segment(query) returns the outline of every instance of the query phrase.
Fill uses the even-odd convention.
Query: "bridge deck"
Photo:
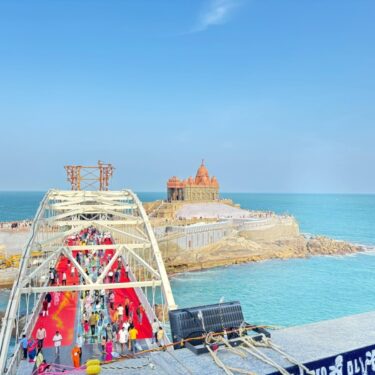
[[[105,335],[105,326],[115,320],[115,310],[120,304],[124,306],[125,298],[130,301],[133,323],[138,332],[138,344],[144,349],[150,348],[151,344],[152,331],[150,323],[145,313],[142,322],[139,321],[135,310],[141,304],[134,289],[114,289],[114,310],[110,309],[107,299],[103,310],[105,318],[97,327],[93,336],[84,332],[82,317],[84,308],[83,292],[51,292],[52,298],[51,305],[46,316],[41,313],[37,320],[31,336],[35,339],[38,328],[45,328],[47,332],[42,351],[47,363],[65,367],[67,371],[72,370],[71,351],[75,345],[78,333],[85,338],[82,350],[82,365],[89,359],[97,358],[101,360],[106,359],[101,347],[101,339]],[[79,285],[77,272],[72,276],[67,257],[61,256],[56,267],[61,283],[63,271],[67,276],[66,285]],[[87,267],[90,276],[96,277],[99,266],[109,262],[114,255],[114,250],[108,248],[101,259]],[[34,364],[23,360],[16,374],[30,374],[35,371]],[[54,344],[52,339],[56,331],[60,332],[63,338],[59,356],[56,355]],[[131,282],[126,274],[124,264],[121,263],[119,282]],[[121,352],[120,345],[114,342],[113,352]],[[112,266],[112,271],[115,272],[118,262]],[[107,239],[106,244],[112,244],[111,240]],[[104,282],[110,282],[107,277]],[[125,354],[130,352],[125,349]],[[75,257],[78,251],[74,251]],[[78,253],[83,254],[84,250]]]

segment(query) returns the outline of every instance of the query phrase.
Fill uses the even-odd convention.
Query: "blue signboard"
[[[334,356],[307,363],[304,365],[316,375],[370,375],[375,374],[375,345],[365,347]],[[305,373],[300,371],[299,366],[293,366],[286,369],[290,374],[297,375],[301,375]],[[275,375],[280,374],[279,372],[275,372],[270,375]]]

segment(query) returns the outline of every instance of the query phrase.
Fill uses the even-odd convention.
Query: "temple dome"
[[[197,171],[195,177],[190,177],[186,179],[180,179],[175,176],[172,177],[168,180],[167,185],[168,200],[169,202],[181,200],[192,201],[213,201],[219,199],[219,183],[215,176],[210,177],[208,170],[205,165],[204,160],[203,160]]]
[[[204,164],[204,161],[202,161],[202,163],[197,172],[196,177],[209,177],[209,173],[207,169]]]

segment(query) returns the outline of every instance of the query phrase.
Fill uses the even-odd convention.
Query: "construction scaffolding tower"
[[[67,179],[71,184],[71,190],[77,191],[84,190],[91,190],[108,191],[109,181],[113,174],[114,167],[110,164],[108,164],[98,161],[98,165],[96,166],[68,165],[64,167],[67,173]]]

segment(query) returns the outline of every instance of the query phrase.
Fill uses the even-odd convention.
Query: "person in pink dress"
[[[106,344],[105,351],[106,352],[105,361],[111,361],[113,359],[112,354],[113,348],[113,344],[111,340],[108,340]]]
[[[89,327],[89,323],[86,319],[83,325],[85,337],[87,337],[89,332],[90,326]]]

